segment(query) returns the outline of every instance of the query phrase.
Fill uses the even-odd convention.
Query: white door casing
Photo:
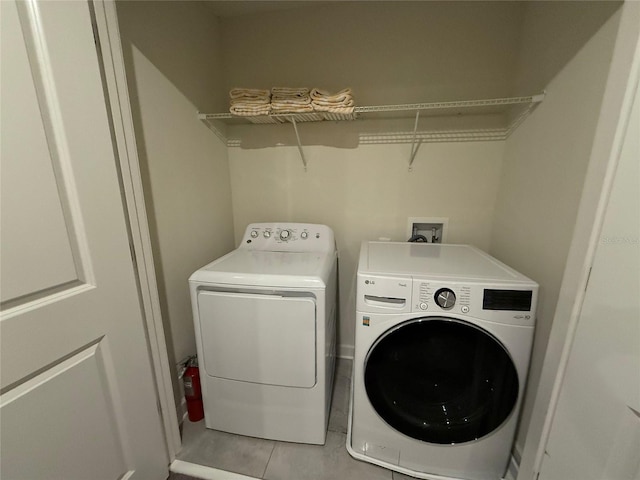
[[[636,55],[632,105],[615,175],[584,299],[559,393],[558,401],[541,465],[539,480],[563,480],[577,478],[584,480],[640,480],[640,373],[640,301],[637,296],[640,289],[640,140],[638,133],[640,129],[640,43]]]
[[[1,454],[0,476],[4,479],[111,479],[122,478],[166,479],[169,460],[163,434],[144,324],[130,249],[110,126],[92,26],[90,3],[79,1],[52,2],[0,1],[2,45],[1,162],[1,257],[0,376]]]

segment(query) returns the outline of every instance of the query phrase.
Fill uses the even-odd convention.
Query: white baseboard
[[[205,480],[260,480],[253,477],[247,476],[214,468],[192,463],[179,460],[174,460],[170,466],[170,471],[172,472],[190,476]]]

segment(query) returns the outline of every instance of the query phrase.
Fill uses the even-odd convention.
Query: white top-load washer
[[[355,357],[347,448],[353,457],[417,477],[440,480],[449,479],[499,480],[506,472],[526,380],[533,337],[538,284],[472,246],[416,243],[364,242],[361,247],[357,278]]]
[[[300,443],[324,444],[328,421],[335,361],[337,255],[333,230],[323,225],[292,223],[256,223],[248,226],[238,248],[196,271],[189,279],[204,405],[206,427],[243,435]]]

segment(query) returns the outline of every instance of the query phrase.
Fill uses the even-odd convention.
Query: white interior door
[[[168,458],[162,430],[125,219],[89,4],[83,1],[6,1],[0,2],[2,75],[1,80],[1,311],[0,322],[1,361],[0,374],[1,456],[0,477],[4,480],[29,479],[165,479],[168,474]]]
[[[539,480],[640,480],[640,301],[638,295],[640,290],[640,162],[640,91],[636,83],[635,97],[609,201],[586,292],[539,475]]]

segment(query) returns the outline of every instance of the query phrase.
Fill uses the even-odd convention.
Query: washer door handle
[[[393,308],[398,308],[400,309],[405,307],[407,301],[405,298],[387,297],[374,296],[370,295],[365,295],[364,298],[366,304],[373,306]]]

